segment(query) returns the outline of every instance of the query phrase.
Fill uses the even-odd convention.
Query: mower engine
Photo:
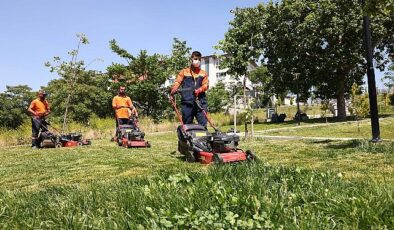
[[[230,135],[226,133],[223,133],[219,131],[218,131],[214,133],[213,132],[212,141],[212,148],[213,152],[218,153],[225,153],[233,151],[237,149],[238,144],[239,140],[240,140],[238,135],[234,134],[235,135]]]
[[[82,139],[82,134],[80,133],[71,133],[67,134],[64,134],[60,136],[60,142],[61,142],[63,147],[72,147],[84,145],[90,145],[91,143],[91,141]]]
[[[130,147],[150,147],[150,146],[149,142],[144,140],[145,134],[144,132],[143,132],[133,125],[119,125],[117,135],[117,141],[119,146]]]
[[[253,153],[249,150],[245,152],[242,150],[237,148],[239,140],[239,136],[235,134],[229,134],[218,131],[211,134],[203,126],[195,124],[186,124],[178,126],[177,132],[178,134],[178,150],[181,154],[185,155],[186,161],[191,162],[199,161],[203,164],[220,163],[233,163],[254,160],[255,157]]]

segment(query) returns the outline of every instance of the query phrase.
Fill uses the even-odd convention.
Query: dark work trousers
[[[37,146],[38,148],[40,140],[38,140],[39,133],[43,131],[47,131],[47,125],[42,118],[34,118],[33,116],[32,121],[32,146]]]
[[[198,123],[206,128],[207,124],[207,120],[203,112],[195,103],[192,104],[182,104],[182,119],[184,124],[192,124],[194,119],[195,116],[196,118]],[[207,110],[207,104],[203,103],[202,106],[203,107],[206,112]]]
[[[41,131],[45,131],[47,130],[47,126],[43,119],[41,118],[32,118],[32,137],[33,137],[37,138],[40,132]]]
[[[121,125],[129,124],[129,119],[127,118],[116,118],[118,119],[114,119],[116,120],[115,135],[116,137],[118,130],[118,126]]]

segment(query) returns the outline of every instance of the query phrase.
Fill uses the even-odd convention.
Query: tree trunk
[[[248,103],[246,95],[246,76],[244,76],[243,83],[243,95],[244,99],[243,101],[244,105],[244,109],[245,109]],[[249,137],[248,136],[248,127],[247,122],[248,122],[246,118],[244,122],[245,132],[245,138]]]
[[[346,111],[345,92],[345,77],[344,75],[340,75],[338,76],[338,80],[337,97],[337,119],[341,121],[345,121],[346,119]]]

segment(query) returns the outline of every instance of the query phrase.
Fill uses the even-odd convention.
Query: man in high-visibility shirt
[[[45,131],[47,130],[47,126],[45,122],[45,118],[50,112],[50,107],[48,102],[46,99],[46,92],[42,90],[39,90],[38,94],[38,98],[32,101],[28,109],[28,111],[32,116],[32,148],[39,148],[40,146],[40,141],[38,138],[40,131]]]
[[[130,98],[125,93],[125,86],[120,86],[118,93],[118,95],[113,98],[112,102],[112,106],[115,111],[116,121],[116,126],[125,124],[129,124],[128,123],[130,119],[130,113],[136,117],[138,117],[138,113],[133,104]]]
[[[191,56],[191,62],[190,66],[180,71],[173,85],[172,85],[170,94],[172,96],[177,92],[180,87],[184,89],[181,93],[182,115],[182,119],[184,124],[192,124],[195,116],[199,125],[206,127],[207,123],[207,120],[201,109],[199,108],[195,102],[196,97],[198,98],[203,109],[206,111],[208,106],[205,92],[208,90],[209,86],[208,76],[206,72],[200,68],[202,55],[199,51],[194,51]]]

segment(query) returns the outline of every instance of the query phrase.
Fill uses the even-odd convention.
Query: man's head
[[[201,62],[201,58],[202,56],[200,52],[198,51],[193,51],[191,57],[191,63],[193,67],[198,68],[200,67]]]
[[[47,93],[43,90],[39,90],[38,93],[38,97],[41,99],[45,99],[45,98],[47,95]]]
[[[125,95],[126,87],[124,86],[120,86],[119,89],[118,93],[120,94],[118,95]]]

